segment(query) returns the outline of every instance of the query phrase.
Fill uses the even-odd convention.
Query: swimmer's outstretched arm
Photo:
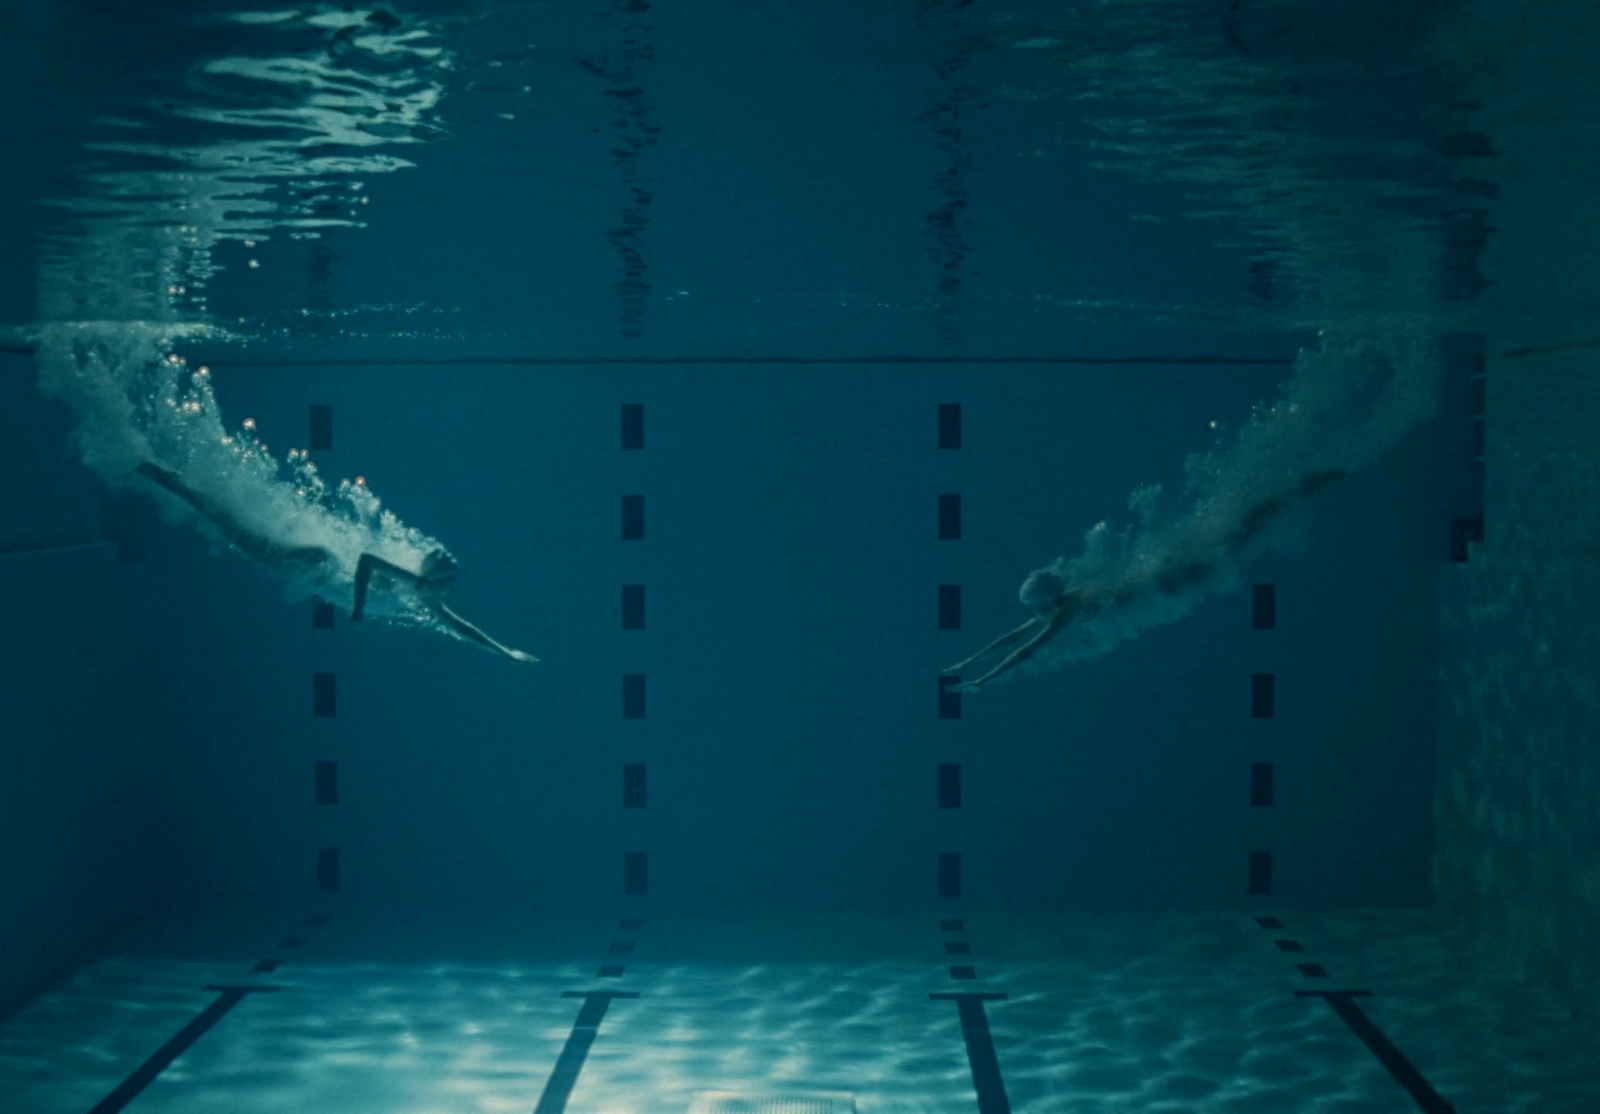
[[[1017,641],[1040,621],[1037,617],[1033,617],[1017,628],[999,637],[968,658],[953,665],[940,670],[941,673],[955,673]]]
[[[370,553],[363,553],[359,560],[354,585],[354,603],[351,617],[353,621],[359,622],[363,619],[365,601],[372,575],[376,568],[381,568],[412,583],[417,583],[420,579],[417,575],[409,571]]]
[[[960,692],[975,692],[996,678],[1016,668],[1036,654],[1041,646],[1055,636],[1080,609],[1063,601],[1050,615],[1048,621],[1040,622],[1037,618],[998,641],[1004,642],[1036,623],[1040,628],[1038,633],[1004,659],[990,671],[971,681],[952,686],[949,691]]]
[[[520,662],[538,662],[537,658],[518,650],[511,649],[499,643],[477,627],[455,613],[442,603],[435,600],[428,603],[429,610],[442,622],[462,637],[484,648]],[[359,560],[355,583],[355,601],[352,613],[352,621],[361,621],[371,578],[376,569],[381,568],[414,584],[421,584],[422,577],[370,553],[364,553]]]
[[[518,662],[536,663],[539,659],[521,651],[511,649],[499,643],[469,622],[456,614],[443,604],[438,602],[434,602],[429,605],[433,613],[459,635],[487,649],[501,654]]]

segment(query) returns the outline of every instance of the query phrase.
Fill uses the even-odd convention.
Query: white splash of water
[[[362,179],[413,165],[379,149],[431,137],[430,117],[444,90],[432,71],[451,64],[424,24],[407,24],[391,12],[312,10],[234,14],[218,20],[255,28],[262,53],[198,60],[192,69],[193,98],[161,110],[189,121],[183,145],[118,141],[87,145],[112,167],[83,174],[80,195],[57,203],[74,224],[49,236],[39,273],[39,323],[20,333],[35,350],[41,391],[68,404],[75,417],[75,442],[83,460],[109,488],[139,491],[158,500],[169,521],[193,523],[223,547],[230,526],[282,548],[316,547],[330,556],[313,568],[275,567],[291,600],[316,596],[350,608],[357,562],[365,552],[412,571],[442,545],[399,520],[358,477],[329,484],[303,450],[290,449],[279,462],[249,420],[231,428],[222,418],[209,368],[193,366],[174,348],[204,340],[234,339],[208,319],[205,290],[216,271],[212,251],[225,240],[255,244],[289,228],[299,237],[360,221],[317,214],[362,202]],[[371,616],[449,629],[405,592],[377,592],[367,601]],[[165,470],[216,513],[210,515],[138,474],[141,464]],[[293,54],[271,49],[284,31],[295,32]],[[124,131],[133,126],[115,116],[106,121]],[[139,168],[116,168],[127,157]]]
[[[1293,543],[1296,536],[1281,523],[1310,493],[1336,478],[1367,466],[1435,412],[1442,369],[1431,321],[1422,317],[1365,321],[1323,335],[1320,347],[1300,352],[1293,376],[1276,402],[1259,406],[1231,442],[1186,460],[1187,486],[1177,508],[1164,507],[1159,488],[1140,488],[1129,501],[1138,521],[1119,533],[1101,521],[1087,532],[1080,555],[1058,558],[1039,571],[1054,574],[1067,586],[1104,602],[1102,607],[1069,625],[1024,666],[1034,672],[1099,655],[1149,628],[1185,617],[1208,595],[1238,588],[1241,567],[1266,549]]]

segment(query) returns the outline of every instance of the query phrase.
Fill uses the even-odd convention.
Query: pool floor
[[[304,909],[267,926],[161,926],[121,955],[101,959],[0,1026],[0,1108],[40,1114],[203,1111],[498,1112],[915,1112],[1295,1111],[1376,1114],[1417,1110],[1593,1112],[1600,1092],[1593,1037],[1538,999],[1443,919],[1423,911],[1314,914],[1026,915],[941,911],[920,916],[677,916],[624,908],[611,915],[480,921]]]

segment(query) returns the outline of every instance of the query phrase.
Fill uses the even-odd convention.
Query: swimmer
[[[1210,556],[1171,555],[1152,570],[1128,576],[1121,583],[1069,587],[1052,566],[1036,570],[1028,575],[1019,592],[1020,602],[1034,610],[1034,615],[1020,626],[998,638],[972,656],[940,672],[953,674],[1006,648],[1021,643],[989,671],[974,680],[951,686],[949,692],[976,692],[995,679],[1023,665],[1071,623],[1088,621],[1113,607],[1125,605],[1154,594],[1173,596],[1200,586],[1216,576],[1224,561],[1236,556],[1292,505],[1313,495],[1345,476],[1340,470],[1307,474],[1292,488],[1252,506],[1223,537]]]
[[[176,473],[148,461],[137,466],[137,472],[188,504],[214,525],[230,544],[279,575],[338,588],[348,585],[334,553],[323,547],[286,545],[249,529],[220,503],[188,486]],[[466,640],[518,662],[538,662],[536,657],[504,646],[447,607],[442,598],[454,584],[457,567],[453,558],[442,547],[428,554],[416,573],[370,553],[363,553],[358,562],[354,586],[353,621],[362,622],[371,582],[376,574],[381,585],[395,592],[408,592],[440,622]]]
[[[1024,642],[992,669],[977,679],[950,687],[954,692],[976,692],[991,681],[1021,665],[1032,657],[1074,619],[1084,620],[1100,613],[1114,599],[1105,592],[1084,588],[1068,590],[1065,581],[1046,567],[1030,573],[1019,592],[1021,603],[1034,609],[1035,614],[1020,626],[998,638],[970,657],[941,671],[945,673],[959,673],[962,669],[1026,638]]]

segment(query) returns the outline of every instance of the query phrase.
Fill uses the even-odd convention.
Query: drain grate
[[[774,1095],[753,1095],[721,1091],[696,1092],[688,1114],[856,1114],[855,1097],[846,1093],[794,1093]]]

